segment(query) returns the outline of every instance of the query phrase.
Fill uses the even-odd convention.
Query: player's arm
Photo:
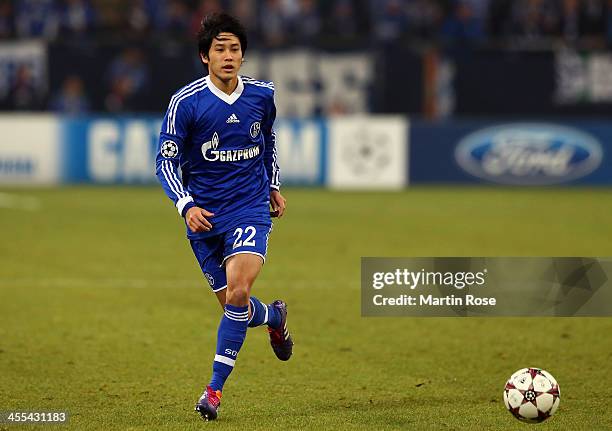
[[[166,194],[173,202],[179,213],[185,220],[189,228],[194,232],[208,231],[213,227],[207,219],[214,214],[196,206],[193,198],[184,186],[179,173],[180,160],[183,153],[185,141],[191,120],[190,108],[182,103],[176,103],[175,98],[173,98],[162,123],[156,158],[156,174]]]
[[[270,201],[274,216],[282,217],[284,213],[286,205],[286,200],[280,192],[280,169],[277,162],[276,135],[274,131],[273,126],[276,116],[276,108],[272,96],[270,102],[264,122],[262,126],[262,131],[264,138],[265,147],[264,154],[264,164],[268,177],[270,188]]]

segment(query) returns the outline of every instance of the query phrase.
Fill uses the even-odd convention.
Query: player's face
[[[203,57],[202,61],[208,65],[209,73],[215,76],[222,81],[230,81],[236,78],[242,62],[242,52],[240,42],[237,36],[231,33],[221,32],[212,42],[208,55]]]

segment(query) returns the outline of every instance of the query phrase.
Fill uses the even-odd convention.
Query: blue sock
[[[246,336],[248,320],[248,306],[240,307],[226,304],[225,308],[225,312],[221,320],[218,331],[216,353],[213,364],[213,372],[210,384],[213,390],[222,390],[225,382],[233,369],[237,355],[243,343]]]
[[[250,299],[251,310],[252,314],[248,324],[249,327],[257,327],[266,324],[273,328],[277,328],[280,324],[280,314],[276,308],[261,302],[258,298],[251,296]]]

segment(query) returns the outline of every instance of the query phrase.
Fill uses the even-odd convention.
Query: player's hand
[[[273,214],[280,218],[282,217],[285,211],[286,207],[286,199],[282,196],[280,192],[276,190],[272,190],[270,194],[270,202],[273,210]]]
[[[209,232],[212,228],[212,224],[208,221],[207,217],[211,217],[215,214],[196,206],[189,209],[185,215],[185,221],[190,230],[195,233],[198,232]]]

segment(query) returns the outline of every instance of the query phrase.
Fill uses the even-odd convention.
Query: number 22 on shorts
[[[243,246],[247,246],[254,247],[256,244],[254,238],[256,234],[256,229],[252,226],[247,226],[244,230],[238,226],[232,235],[236,237],[233,244],[233,249]],[[246,237],[242,240],[243,235]]]

